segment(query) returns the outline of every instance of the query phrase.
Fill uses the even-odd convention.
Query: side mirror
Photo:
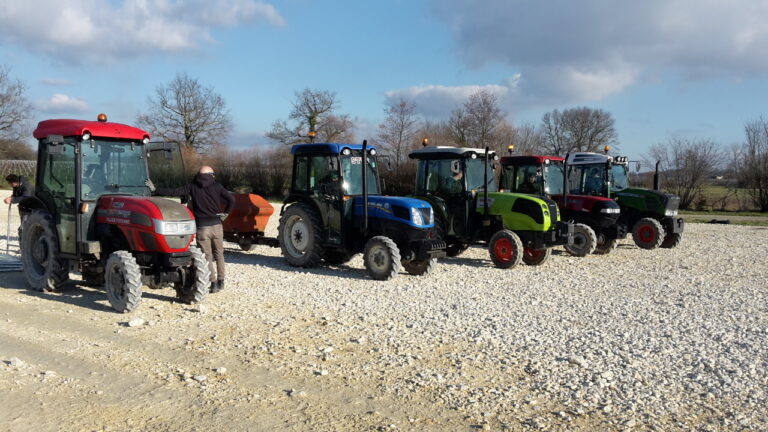
[[[65,152],[65,146],[62,144],[51,143],[47,145],[47,150],[49,154],[57,155],[62,154]]]

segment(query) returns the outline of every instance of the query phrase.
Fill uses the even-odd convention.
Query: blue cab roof
[[[291,154],[295,155],[300,154],[340,154],[344,148],[348,148],[352,150],[362,151],[362,144],[325,143],[314,143],[312,144],[294,144],[291,149]],[[376,147],[369,144],[366,148],[369,150]]]

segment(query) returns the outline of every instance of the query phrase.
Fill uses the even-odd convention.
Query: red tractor
[[[209,292],[209,269],[205,257],[197,247],[191,246],[196,230],[194,218],[185,206],[169,200],[151,197],[148,185],[150,157],[164,161],[158,165],[168,165],[166,159],[172,159],[174,146],[149,142],[149,134],[140,129],[122,124],[107,122],[106,115],[100,114],[97,121],[61,119],[41,121],[33,135],[39,141],[35,194],[19,203],[23,218],[20,242],[24,276],[31,288],[41,291],[53,291],[68,279],[69,271],[80,272],[87,284],[105,287],[110,304],[119,312],[130,312],[139,306],[143,284],[155,289],[172,283],[181,302],[192,303],[202,301]]]

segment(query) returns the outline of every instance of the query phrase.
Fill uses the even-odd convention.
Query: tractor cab
[[[382,196],[375,148],[364,144],[315,143],[294,145],[291,150],[294,157],[290,195],[286,198],[281,215],[278,240],[284,256],[291,265],[314,268],[321,260],[332,265],[343,264],[360,252],[364,252],[364,261],[370,275],[375,279],[388,279],[394,276],[402,265],[410,274],[419,275],[430,273],[436,259],[445,255],[444,244],[434,238],[433,210],[427,202],[410,198]]]
[[[681,242],[684,225],[683,219],[677,216],[680,198],[676,195],[659,191],[657,179],[654,190],[630,187],[628,176],[629,159],[624,156],[614,157],[601,154],[580,152],[569,155],[567,163],[570,179],[572,171],[574,180],[569,182],[569,187],[575,190],[582,190],[591,194],[616,200],[621,210],[620,222],[631,228],[634,242],[640,247],[646,249],[654,249],[658,247],[671,248],[675,247]],[[600,181],[589,181],[598,176]],[[658,179],[658,164],[655,178]],[[599,183],[599,187],[592,186]]]
[[[500,181],[502,189],[514,192],[544,195],[556,201],[564,219],[573,221],[576,225],[573,245],[566,246],[566,251],[572,255],[582,257],[591,253],[606,254],[613,250],[620,239],[626,237],[626,227],[618,223],[620,208],[614,200],[600,196],[594,196],[610,184],[608,180],[606,166],[597,166],[587,172],[570,165],[566,167],[564,158],[555,156],[508,156],[501,159],[502,168]]]
[[[569,224],[560,222],[558,209],[554,202],[544,197],[534,197],[524,194],[502,193],[498,191],[494,171],[497,158],[495,152],[476,148],[463,148],[438,146],[418,149],[408,156],[418,162],[415,190],[415,196],[429,202],[436,211],[436,222],[440,235],[447,243],[448,256],[458,256],[472,243],[488,242],[492,260],[498,267],[509,268],[523,261],[530,265],[543,264],[549,257],[551,247],[570,243],[571,228]]]
[[[150,144],[148,133],[132,126],[108,122],[105,115],[100,114],[97,121],[58,119],[41,121],[33,134],[38,141],[38,152],[35,196],[24,199],[19,205],[25,217],[22,226],[21,248],[25,275],[31,287],[41,290],[54,290],[68,278],[69,271],[80,271],[86,283],[105,287],[112,306],[122,313],[138,307],[142,285],[158,287],[166,283],[173,283],[181,300],[189,303],[199,301],[208,293],[208,286],[200,281],[208,271],[203,255],[195,247],[190,247],[196,231],[195,222],[190,211],[176,202],[150,197],[148,159],[154,157],[166,161],[157,165],[167,166],[168,147],[161,145],[159,154]]]

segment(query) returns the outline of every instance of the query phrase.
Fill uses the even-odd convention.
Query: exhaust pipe
[[[364,238],[367,236],[368,220],[368,189],[367,185],[368,181],[367,176],[367,140],[364,140],[362,144],[362,176],[363,198],[363,216],[364,216],[362,233]]]
[[[653,189],[657,191],[661,190],[660,189],[660,178],[659,171],[660,161],[659,159],[656,163],[655,167],[655,171],[653,179]]]

